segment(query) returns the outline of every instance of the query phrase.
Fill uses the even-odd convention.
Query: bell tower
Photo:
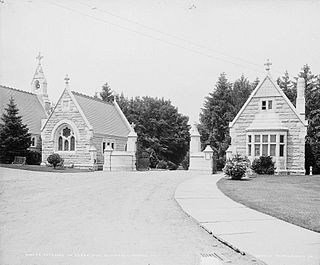
[[[42,69],[41,60],[43,57],[39,52],[38,56],[35,58],[38,60],[38,64],[34,75],[31,84],[31,92],[37,95],[40,101],[47,112],[48,113],[50,112],[51,104],[48,97],[47,90],[47,82]]]

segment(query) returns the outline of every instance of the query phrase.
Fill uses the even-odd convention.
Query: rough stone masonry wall
[[[93,142],[93,144],[97,150],[97,161],[99,164],[103,164],[104,162],[104,158],[102,150],[102,144],[105,138],[105,140],[111,139],[115,141],[115,151],[125,151],[125,146],[127,143],[127,137],[112,136],[110,135],[104,134],[106,135],[98,134],[94,134],[92,144]]]
[[[288,127],[287,150],[287,168],[290,173],[300,173],[304,171],[305,155],[305,140],[306,128],[300,121],[296,115],[292,110],[283,97],[279,96],[280,97],[268,97],[268,99],[272,99],[274,101],[275,111],[280,116],[280,121],[284,127]],[[259,113],[260,109],[260,98],[254,96],[231,129],[230,127],[231,145],[237,147],[236,151],[242,155],[246,155],[246,130],[254,120],[255,114]]]
[[[42,133],[42,161],[47,163],[47,157],[54,152],[60,154],[64,161],[66,165],[71,163],[78,164],[90,164],[90,155],[89,151],[90,145],[90,132],[77,108],[71,99],[69,93],[65,91],[61,99],[58,103],[54,112],[47,123]],[[70,120],[75,124],[79,131],[79,136],[76,140],[76,146],[75,151],[57,151],[57,143],[51,140],[51,133],[55,125],[60,121],[65,119]],[[62,100],[70,99],[70,109],[67,113],[62,111]],[[52,140],[56,140],[55,138]]]
[[[295,173],[299,172],[304,171],[305,157],[305,144],[306,128],[301,122],[296,115],[291,109],[289,105],[285,101],[283,98],[277,98],[276,103],[276,111],[279,115],[281,122],[283,126],[288,128],[287,143],[287,168],[289,171],[289,173]]]

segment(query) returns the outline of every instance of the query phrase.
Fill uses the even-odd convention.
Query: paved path
[[[217,188],[216,183],[222,176],[222,174],[217,175],[200,175],[185,182],[179,185],[175,194],[175,198],[185,211],[197,220],[204,227],[218,237],[244,252],[249,253],[270,265],[320,265],[320,234],[288,223],[267,215],[248,208],[241,204],[235,202],[226,196]]]
[[[105,172],[75,173],[69,174],[37,172],[0,168],[0,265],[7,265],[149,265],[193,265],[201,263],[201,254],[217,254],[234,262],[228,264],[246,265],[261,264],[252,261],[251,257],[244,257],[219,242],[197,224],[193,218],[188,217],[174,199],[174,193],[178,184],[189,179],[194,175],[184,171],[141,172],[121,173]]]

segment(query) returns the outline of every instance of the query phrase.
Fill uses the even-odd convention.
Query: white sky
[[[64,88],[64,74],[69,73],[71,89],[92,96],[107,81],[116,92],[122,92],[129,97],[146,95],[169,98],[180,112],[190,117],[190,122],[197,121],[205,97],[212,90],[220,73],[226,72],[230,81],[237,79],[243,73],[252,81],[257,77],[263,78],[265,74],[263,65],[268,57],[272,62],[272,75],[277,78],[287,69],[291,77],[295,76],[303,65],[308,63],[315,74],[320,74],[320,1],[300,1],[198,0],[146,0],[134,1],[110,0],[106,1],[62,0],[39,1],[35,0],[1,0],[0,7],[0,83],[15,88],[30,91],[30,85],[37,63],[35,58],[40,50],[44,57],[42,63],[48,83],[48,92],[51,100],[57,101]]]

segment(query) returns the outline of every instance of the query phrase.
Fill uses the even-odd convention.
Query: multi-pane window
[[[58,138],[58,151],[75,151],[75,137],[73,131],[71,131],[66,125],[61,131]]]
[[[282,134],[278,136],[278,143],[277,140],[277,135],[275,134],[253,134],[247,136],[247,155],[250,156],[275,156],[284,157],[285,151],[285,135]],[[253,142],[252,144],[252,140],[253,138]]]
[[[261,101],[261,109],[264,110],[271,109],[273,108],[273,104],[272,100],[265,100]]]

